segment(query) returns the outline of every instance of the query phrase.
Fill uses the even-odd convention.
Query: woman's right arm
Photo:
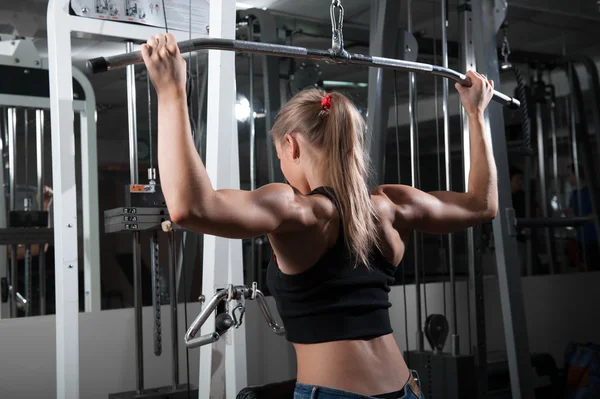
[[[485,127],[483,112],[491,99],[493,84],[478,74],[470,71],[467,74],[473,85],[468,88],[457,85],[461,100],[469,118],[470,152],[471,163],[468,181],[468,191],[463,193],[447,191],[439,191],[426,193],[412,187],[403,185],[383,185],[376,188],[373,194],[380,195],[388,199],[393,206],[393,224],[396,230],[403,231],[413,230],[435,234],[444,234],[460,230],[492,220],[496,215],[498,206],[496,169],[493,153],[490,133]]]

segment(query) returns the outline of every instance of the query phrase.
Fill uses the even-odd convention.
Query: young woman
[[[231,238],[246,238],[268,234],[274,254],[268,270],[268,283],[285,326],[288,340],[295,345],[298,369],[295,398],[421,398],[420,390],[393,337],[388,312],[388,294],[395,271],[403,256],[411,231],[444,234],[494,219],[497,211],[497,184],[490,134],[484,127],[483,113],[492,96],[493,83],[475,72],[468,72],[472,87],[456,86],[470,121],[471,159],[468,192],[423,192],[411,187],[399,185],[381,185],[369,193],[366,182],[369,169],[368,155],[365,150],[365,122],[352,103],[343,94],[311,89],[299,93],[284,106],[277,117],[272,133],[282,171],[289,184],[269,184],[251,192],[238,190],[214,190],[192,140],[186,103],[186,67],[173,36],[159,34],[142,47],[143,56],[158,96],[158,141],[161,184],[170,214],[174,222],[189,230]]]

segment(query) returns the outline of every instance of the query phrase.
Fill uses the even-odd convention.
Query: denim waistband
[[[377,399],[375,397],[339,389],[300,383],[296,383],[294,399]],[[420,387],[420,382],[416,371],[411,370],[411,376],[404,386],[403,388],[404,394],[396,399],[423,399],[424,397],[421,392]]]

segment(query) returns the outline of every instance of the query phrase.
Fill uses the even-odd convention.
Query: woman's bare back
[[[402,357],[401,352],[392,335],[388,334],[374,338],[337,341],[313,344],[294,344],[296,352],[298,370],[297,381],[305,384],[324,386],[370,395],[377,395],[402,389],[409,377],[409,371]],[[300,199],[319,216],[320,223],[304,231],[294,231],[270,236],[278,266],[284,274],[299,274],[311,267],[336,243],[339,236],[340,222],[338,211],[330,199],[322,195],[310,195]],[[398,265],[404,253],[405,245],[399,232],[392,226],[393,209],[389,204],[387,198],[377,195],[372,195],[372,200],[379,215],[382,254],[391,264]]]
[[[320,222],[304,230],[297,230],[268,235],[277,260],[278,266],[283,273],[290,274],[299,274],[311,267],[331,248],[336,244],[340,230],[340,219],[337,209],[330,199],[322,195],[315,195],[305,196],[298,194],[300,202],[306,207],[312,209]],[[379,216],[380,244],[381,253],[389,262],[395,265],[399,264],[404,254],[405,246],[404,242],[406,238],[394,228],[393,223],[394,212],[393,207],[388,198],[374,193],[371,198]]]

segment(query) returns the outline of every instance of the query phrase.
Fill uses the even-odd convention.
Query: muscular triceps
[[[283,184],[271,184],[252,191],[225,189],[215,191],[209,200],[201,207],[192,207],[184,212],[178,212],[179,218],[173,221],[185,229],[197,232],[235,239],[249,238],[269,234],[298,225],[306,223],[305,215],[310,213],[297,202],[292,188]]]
[[[380,191],[387,196],[394,206],[394,228],[399,231],[411,230],[433,234],[445,234],[461,230],[477,224],[482,223],[493,218],[489,213],[485,205],[479,204],[470,194],[448,191],[424,192],[409,186],[397,185],[380,186]]]

